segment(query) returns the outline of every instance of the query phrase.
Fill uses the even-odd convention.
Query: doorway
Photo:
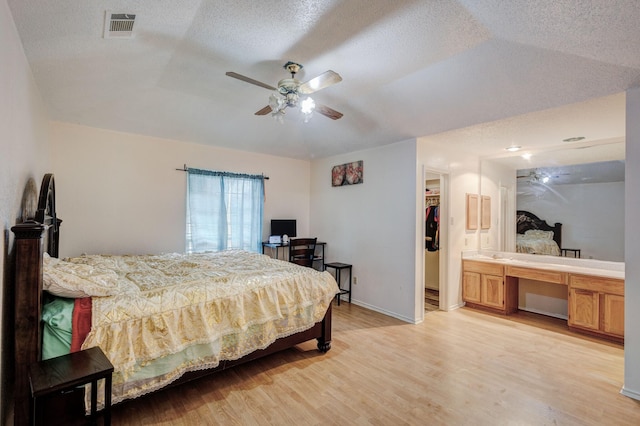
[[[443,291],[445,287],[443,278],[446,274],[446,254],[444,250],[446,246],[443,231],[446,227],[446,220],[443,225],[441,218],[446,218],[446,181],[444,176],[438,172],[425,171],[424,176],[424,277],[424,314],[441,309],[444,305],[444,295]]]

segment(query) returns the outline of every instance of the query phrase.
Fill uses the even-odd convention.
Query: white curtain
[[[260,175],[250,175],[211,171],[188,168],[187,173],[187,200],[186,249],[187,253],[233,249],[240,249],[257,252],[261,251],[264,194],[264,177]]]

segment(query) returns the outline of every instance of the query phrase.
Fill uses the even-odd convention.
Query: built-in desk
[[[568,328],[578,331],[584,332],[619,341],[624,340],[624,272],[581,266],[574,264],[557,264],[477,256],[463,259],[462,281],[463,299],[468,306],[482,309],[486,309],[508,315],[518,311],[518,302],[519,282],[521,278],[561,285],[567,287],[568,315]]]

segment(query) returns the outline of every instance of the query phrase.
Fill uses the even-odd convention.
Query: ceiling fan
[[[334,120],[340,119],[343,114],[333,109],[323,105],[315,103],[313,99],[306,96],[337,83],[342,80],[341,76],[336,72],[329,70],[306,82],[301,82],[295,78],[295,74],[299,72],[303,67],[301,64],[289,61],[282,67],[291,73],[291,78],[286,78],[279,81],[277,88],[234,72],[226,72],[227,76],[234,78],[274,91],[269,98],[269,104],[255,113],[255,115],[265,115],[269,113],[275,118],[281,121],[285,113],[285,109],[300,106],[301,111],[305,117],[305,123],[309,119],[314,111]]]
[[[569,175],[569,173],[549,173],[546,171],[540,171],[536,169],[531,169],[528,173],[524,173],[526,170],[521,170],[519,171],[525,174],[517,175],[517,179],[526,179],[530,183],[540,183],[544,184],[548,183],[552,179],[556,179],[562,176]]]

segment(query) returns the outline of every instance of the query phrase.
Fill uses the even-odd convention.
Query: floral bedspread
[[[556,256],[560,256],[560,249],[557,244],[553,239],[543,238],[539,238],[518,234],[516,241],[516,251],[519,253],[540,254]]]
[[[239,251],[225,251],[217,253],[184,255],[176,254],[137,256],[86,255],[65,260],[116,271],[122,292],[116,296],[93,297],[92,329],[83,344],[83,349],[99,345],[114,365],[113,386],[113,402],[136,397],[163,387],[186,372],[214,367],[221,361],[236,359],[256,350],[265,348],[277,339],[311,328],[317,322],[321,321],[338,288],[332,275],[254,253]]]

